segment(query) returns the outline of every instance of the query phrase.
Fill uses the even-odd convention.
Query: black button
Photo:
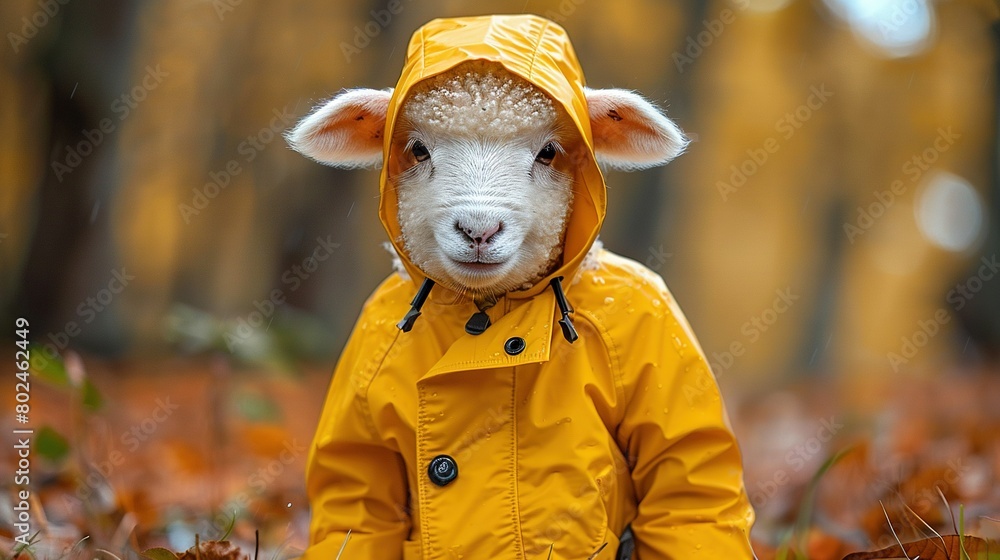
[[[504,349],[507,354],[513,356],[522,353],[526,347],[526,343],[524,339],[520,337],[511,337],[505,342]]]
[[[454,480],[458,475],[458,470],[457,465],[453,458],[447,455],[439,455],[430,462],[428,469],[428,476],[433,483],[439,486],[445,486]]]

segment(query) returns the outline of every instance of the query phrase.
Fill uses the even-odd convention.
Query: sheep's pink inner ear
[[[297,151],[321,163],[337,167],[349,168],[374,166],[381,162],[382,152],[382,142],[387,112],[392,90],[355,89],[339,94],[304,118],[287,136],[288,143]]]
[[[599,162],[613,168],[628,170],[645,168],[665,164],[682,153],[688,142],[681,130],[652,104],[637,94],[627,90],[613,89],[592,90],[585,89],[596,155]]]

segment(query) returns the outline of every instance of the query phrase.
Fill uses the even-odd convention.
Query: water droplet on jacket
[[[702,544],[698,543],[700,544],[696,544],[696,549],[699,550],[702,548]]]
[[[662,409],[664,414],[668,414],[669,412],[669,408],[666,407]]]
[[[662,383],[658,383],[657,386],[657,388],[661,389],[663,388],[663,384]]]
[[[655,299],[652,301],[652,305],[655,307],[660,307],[662,304],[661,300]]]
[[[599,285],[603,285],[606,283],[603,277],[595,276],[592,280],[594,284]]]
[[[432,392],[431,395],[433,397],[437,397],[438,395],[438,393],[436,392]]]
[[[604,300],[604,305],[607,306],[614,304],[614,300],[615,301],[613,297],[606,297]]]
[[[559,425],[572,422],[572,418],[568,417],[564,417],[556,422],[557,425]]]

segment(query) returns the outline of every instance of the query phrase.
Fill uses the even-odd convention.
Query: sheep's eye
[[[545,145],[536,156],[535,161],[547,166],[551,164],[556,154],[555,146],[550,142]]]
[[[414,142],[414,143],[411,149],[413,155],[417,162],[421,162],[431,158],[428,150],[424,144],[418,140]]]

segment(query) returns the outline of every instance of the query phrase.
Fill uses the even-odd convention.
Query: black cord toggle
[[[478,335],[483,333],[491,325],[491,321],[487,313],[483,311],[479,311],[470,317],[465,326],[465,331],[471,335]]]
[[[555,295],[556,301],[561,313],[562,317],[559,321],[564,336],[568,342],[573,343],[579,338],[576,330],[569,316],[573,311],[568,302],[564,293],[561,282],[563,278],[562,276],[551,279],[550,285]]]
[[[429,294],[431,289],[434,285],[434,281],[426,277],[411,302],[411,308],[397,325],[400,330],[404,332],[409,332],[412,328],[416,320],[421,314],[421,308]]]

